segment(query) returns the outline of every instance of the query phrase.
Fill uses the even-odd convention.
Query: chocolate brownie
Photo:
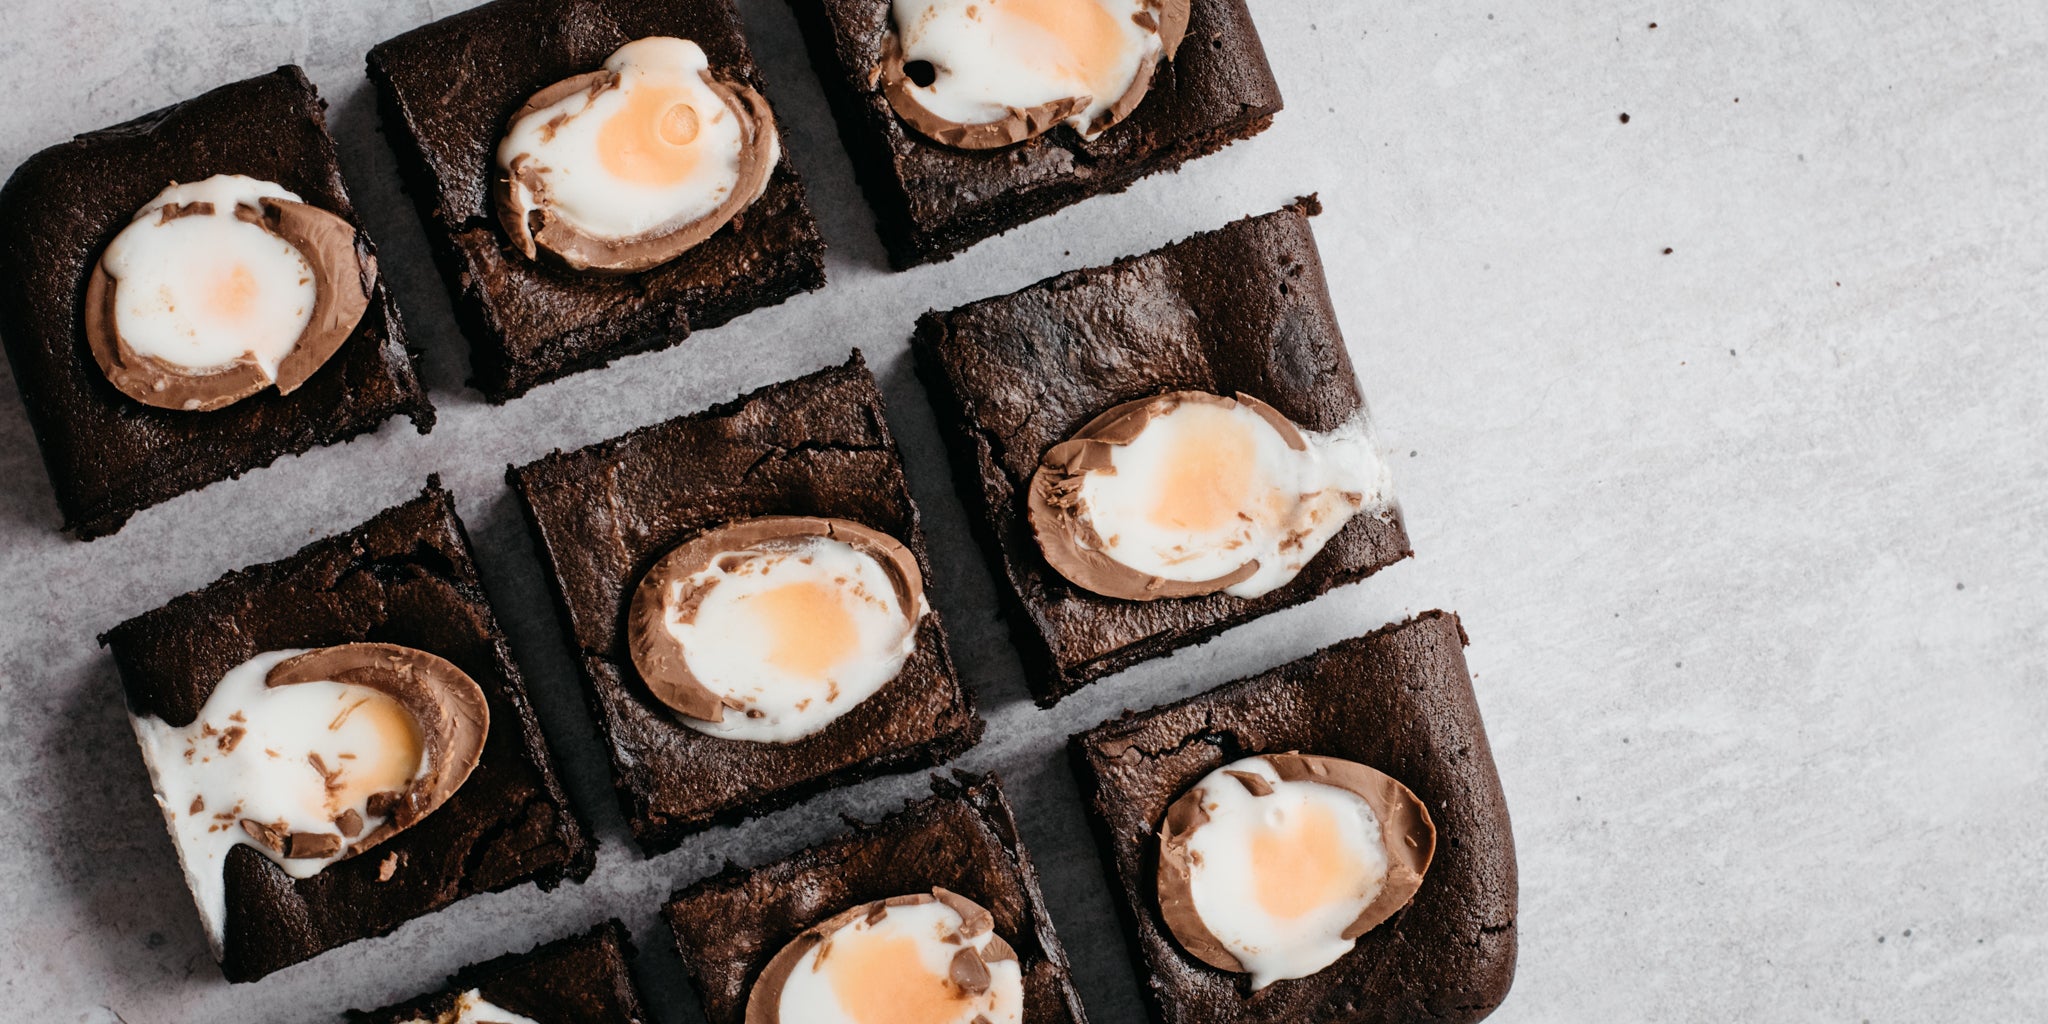
[[[1096,195],[1120,192],[1142,177],[1169,169],[1265,130],[1283,103],[1244,0],[1192,0],[1186,32],[1173,60],[1161,65],[1150,91],[1129,118],[1090,140],[1065,125],[1021,144],[999,149],[967,150],[941,144],[908,127],[891,107],[880,70],[891,31],[891,0],[790,0],[891,260],[898,269],[951,257],[977,242]]]
[[[511,954],[464,968],[449,978],[444,990],[374,1011],[349,1011],[350,1024],[412,1024],[419,1021],[433,1021],[457,1008],[458,1000],[472,990],[489,1004],[545,1024],[642,1024],[649,1019],[628,968],[633,949],[626,928],[616,918],[583,934],[545,944],[525,953]]]
[[[116,390],[88,347],[83,307],[87,281],[108,244],[154,196],[174,182],[192,182],[218,175],[243,175],[277,184],[355,226],[359,252],[375,253],[346,192],[320,98],[299,67],[289,67],[226,86],[121,125],[87,134],[29,157],[0,191],[0,331],[69,531],[85,540],[115,533],[134,513],[182,494],[269,464],[282,456],[348,440],[402,412],[424,434],[435,418],[407,347],[399,314],[379,279],[363,316],[327,364],[288,396],[270,388],[225,408],[197,412],[148,406]]]
[[[1027,520],[1026,495],[1043,455],[1093,418],[1121,403],[1179,389],[1257,397],[1306,430],[1328,431],[1361,418],[1365,406],[1332,310],[1308,217],[1321,209],[1311,197],[1271,214],[1254,217],[1106,267],[1068,272],[1012,294],[921,317],[913,343],[918,370],[933,399],[955,466],[956,482],[993,568],[1038,703],[1050,704],[1095,679],[1370,575],[1410,554],[1399,511],[1354,517],[1289,584],[1248,600],[1223,593],[1143,602],[1107,597],[1075,586],[1049,566]]]
[[[99,638],[114,656],[131,714],[179,726],[192,723],[224,674],[263,652],[363,642],[403,645],[446,659],[480,684],[490,717],[480,763],[445,803],[365,856],[340,860],[307,879],[292,879],[253,846],[236,846],[227,855],[223,971],[232,982],[250,981],[349,942],[379,935],[467,896],[531,882],[550,889],[564,880],[586,878],[594,865],[594,846],[563,793],[517,668],[478,578],[466,531],[455,513],[452,497],[434,478],[419,498],[379,514],[353,530],[309,545],[291,558],[237,572],[115,627]]]
[[[734,520],[766,515],[831,516],[869,527],[907,545],[926,581],[932,576],[918,510],[911,498],[875,383],[857,351],[846,364],[755,392],[724,405],[508,471],[523,502],[585,680],[588,699],[610,747],[615,785],[638,842],[651,853],[671,849],[688,833],[783,806],[822,789],[879,774],[939,764],[978,742],[983,725],[956,673],[937,611],[928,612],[918,625],[914,651],[895,680],[809,738],[784,745],[718,737],[686,727],[641,678],[627,649],[627,608],[641,575],[679,543]]]
[[[1455,615],[1433,611],[1264,673],[1149,712],[1129,714],[1072,738],[1071,750],[1155,1019],[1165,1024],[1264,1022],[1346,1024],[1480,1021],[1501,1003],[1512,982],[1516,953],[1517,870],[1507,811],[1463,656],[1465,636]],[[1343,758],[1384,771],[1414,791],[1426,805],[1437,830],[1436,856],[1411,904],[1360,938],[1353,950],[1322,971],[1247,994],[1241,977],[1198,961],[1176,942],[1161,915],[1155,887],[1159,825],[1171,803],[1206,773],[1242,757],[1293,751]]]
[[[632,39],[674,35],[700,44],[716,73],[764,89],[731,0],[499,0],[441,19],[376,46],[368,56],[369,76],[378,90],[385,128],[454,300],[456,315],[471,343],[474,383],[492,401],[505,401],[547,381],[607,363],[625,354],[673,345],[690,333],[823,285],[823,246],[797,174],[785,151],[761,198],[730,224],[671,262],[634,274],[594,274],[529,259],[510,244],[493,206],[494,155],[511,116],[541,88],[598,69],[612,52]]]
[[[1023,971],[1025,1024],[1084,1024],[1086,1017],[1040,891],[1036,872],[1019,836],[1009,803],[996,778],[956,774],[957,784],[934,779],[934,795],[884,819],[773,863],[753,868],[734,867],[674,894],[664,909],[689,976],[699,992],[709,1024],[743,1024],[750,990],[768,962],[801,932],[861,904],[945,888],[992,912],[995,932],[1014,949]]]

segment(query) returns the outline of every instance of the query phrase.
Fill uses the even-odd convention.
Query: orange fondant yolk
[[[856,651],[859,638],[857,624],[845,604],[841,590],[824,582],[795,582],[740,599],[759,619],[772,646],[766,660],[779,669],[810,679],[823,681],[831,670]]]
[[[1177,430],[1165,452],[1166,464],[1160,477],[1160,486],[1149,517],[1154,526],[1203,534],[1224,529],[1252,511],[1248,506],[1257,480],[1256,445],[1241,421],[1223,410],[1201,405],[1185,405],[1155,422],[1151,429],[1163,429],[1170,422]]]
[[[424,745],[415,719],[398,701],[382,692],[364,689],[330,727],[336,731],[346,730],[355,743],[346,751],[356,756],[327,764],[330,771],[336,771],[328,796],[331,811],[359,806],[374,793],[405,790],[420,771]]]
[[[926,968],[916,941],[909,937],[846,933],[833,938],[829,956],[823,960],[834,994],[850,1019],[858,1024],[950,1024],[960,1018],[970,997],[946,978]]]
[[[259,287],[255,278],[246,265],[236,262],[213,276],[206,289],[205,298],[206,310],[216,318],[234,320],[243,318],[250,312],[258,293]]]
[[[1105,101],[1114,97],[1096,95],[1113,90],[1120,92],[1117,83],[1108,80],[1117,69],[1125,44],[1116,18],[1097,0],[991,0],[992,9],[1036,30],[1052,70],[1077,84],[1081,88]]]
[[[627,90],[623,105],[606,120],[598,134],[597,144],[600,161],[610,176],[630,184],[652,187],[673,187],[689,178],[700,156],[693,144],[699,135],[700,113],[690,104],[691,93],[679,87],[643,82]]]
[[[1365,865],[1346,847],[1339,824],[1330,809],[1307,804],[1278,827],[1260,827],[1252,839],[1251,853],[1255,882],[1255,899],[1268,914],[1281,919],[1295,919],[1329,903],[1357,897],[1367,881]]]

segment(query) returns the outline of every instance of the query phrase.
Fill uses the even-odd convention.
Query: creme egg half
[[[1020,1024],[1024,1016],[1022,970],[1013,950],[995,932],[988,910],[950,891],[935,889],[932,893],[888,899],[855,907],[804,932],[770,962],[749,996],[746,1024]]]
[[[634,595],[629,647],[645,681],[692,728],[717,737],[788,744],[816,733],[895,679],[916,647],[919,622],[928,611],[917,563],[904,546],[886,535],[844,520],[782,516],[743,520],[698,537],[673,550],[651,569]]]
[[[489,718],[481,690],[462,670],[426,653],[384,644],[358,644],[312,650],[279,650],[258,654],[224,674],[192,722],[176,727],[155,716],[135,715],[131,721],[210,941],[218,952],[226,936],[225,862],[235,846],[255,847],[292,878],[307,878],[395,833],[435,808],[466,778],[478,758]],[[365,670],[396,682],[373,685],[356,681]],[[393,673],[395,660],[412,667]]]
[[[1186,26],[1187,2],[1177,0],[893,0],[894,45],[885,65],[891,103],[915,128],[941,142],[975,149],[1011,144],[1063,123],[1092,138],[1130,112],[1144,95],[1159,60],[1171,57]]]
[[[1258,399],[1183,391],[1123,404],[1101,415],[1045,455],[1031,485],[1029,519],[1050,564],[1071,582],[1105,596],[1142,600],[1222,592],[1245,599],[1261,596],[1288,583],[1354,515],[1369,508],[1389,515],[1387,469],[1363,420],[1322,435],[1302,430]]]
[[[84,334],[93,357],[116,389],[148,406],[201,413],[230,405],[270,387],[287,396],[304,384],[349,338],[365,314],[375,291],[376,263],[352,222],[309,204],[276,183],[238,175],[217,175],[200,181],[171,185],[142,207],[110,243],[90,273],[83,305]]]
[[[1358,937],[1410,902],[1434,851],[1434,830],[1421,803],[1403,785],[1365,766],[1333,758],[1285,754],[1242,759],[1208,774],[1170,807],[1161,834],[1159,892],[1163,915],[1180,944],[1206,963],[1250,975],[1253,989],[1319,972],[1351,950]]]
[[[575,269],[628,272],[664,263],[703,240],[761,196],[780,154],[774,118],[754,89],[715,77],[702,47],[685,39],[647,36],[615,50],[600,71],[568,79],[537,94],[515,116],[497,151],[499,217],[517,245],[531,258],[543,248]]]

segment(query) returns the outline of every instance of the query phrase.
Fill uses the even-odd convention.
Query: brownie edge
[[[1434,610],[1268,671],[1150,711],[1130,713],[1072,737],[1069,748],[1152,1017],[1160,1024],[1420,1024],[1480,1021],[1499,1006],[1512,986],[1517,952],[1517,870],[1508,812],[1464,659],[1465,634],[1456,615]],[[1173,800],[1211,770],[1243,757],[1295,750],[1354,760],[1389,773],[1425,801],[1438,829],[1437,855],[1412,903],[1360,938],[1354,949],[1320,972],[1248,994],[1244,978],[1195,960],[1173,938],[1156,900],[1157,824]]]

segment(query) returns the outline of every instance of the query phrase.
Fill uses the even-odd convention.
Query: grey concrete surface
[[[1522,875],[1520,976],[1497,1021],[1998,1021],[2041,1019],[2048,992],[2048,338],[2048,7],[2037,0],[1724,0],[1718,3],[1254,3],[1289,104],[1269,134],[1172,175],[1025,228],[942,266],[889,274],[785,8],[749,0],[745,15],[833,250],[826,290],[494,409],[463,386],[468,358],[379,130],[360,61],[371,43],[465,5],[455,2],[0,1],[0,169],[50,144],[287,61],[304,64],[328,98],[350,180],[426,362],[442,425],[426,438],[400,425],[170,502],[89,546],[59,537],[55,507],[10,377],[0,391],[0,1019],[28,1021],[314,1024],[432,986],[454,967],[622,915],[642,945],[637,970],[668,1024],[699,1019],[654,909],[665,894],[723,862],[774,857],[920,791],[917,777],[861,785],[648,861],[630,849],[531,548],[500,476],[505,464],[606,437],[867,350],[885,387],[936,549],[935,597],[990,720],[989,740],[960,763],[1005,774],[1095,1021],[1139,1021],[1138,991],[1059,745],[1069,731],[1285,661],[1415,609],[1459,610],[1516,827]],[[1046,713],[1030,707],[905,350],[914,315],[1152,246],[1315,190],[1330,208],[1317,225],[1338,308],[1390,453],[1419,558],[1376,579],[1108,681]],[[455,491],[571,790],[606,844],[588,885],[486,896],[251,986],[229,988],[208,957],[94,633],[243,564],[272,559],[406,497],[437,470]]]

